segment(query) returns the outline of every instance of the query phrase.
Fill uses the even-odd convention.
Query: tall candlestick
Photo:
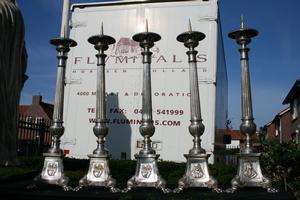
[[[196,57],[198,52],[194,48],[198,46],[200,40],[201,41],[205,38],[205,34],[201,32],[196,31],[192,31],[192,28],[190,20],[189,21],[188,31],[178,35],[177,40],[185,44],[183,45],[189,49],[186,53],[188,56],[189,69],[190,89],[190,111],[191,117],[189,129],[190,134],[194,137],[193,142],[193,146],[191,150],[190,148],[189,154],[184,154],[187,159],[187,163],[185,175],[179,180],[178,184],[178,188],[173,191],[177,193],[181,192],[184,188],[195,187],[207,187],[212,189],[217,192],[222,192],[218,187],[217,181],[211,176],[209,175],[208,166],[207,160],[209,156],[201,146],[201,141],[200,137],[204,134],[205,127],[202,122],[201,109],[199,88],[197,68],[197,61]]]
[[[155,128],[153,124],[152,113],[151,81],[151,60],[152,52],[149,50],[154,46],[154,42],[158,41],[162,38],[156,33],[150,32],[148,30],[148,22],[146,19],[146,25],[145,32],[139,33],[133,36],[133,40],[139,43],[143,50],[141,54],[143,58],[143,71],[142,106],[142,121],[139,130],[144,139],[143,142],[144,143],[143,148],[135,157],[137,160],[137,165],[135,174],[132,178],[128,180],[127,184],[127,188],[122,191],[127,192],[135,187],[153,187],[157,188],[161,190],[165,193],[171,191],[165,188],[166,181],[161,178],[157,166],[157,159],[159,156],[151,146],[151,138],[154,134]]]
[[[242,134],[246,137],[246,142],[245,147],[243,147],[238,155],[239,159],[238,173],[232,181],[232,187],[226,191],[231,192],[236,191],[240,187],[261,187],[266,188],[268,192],[276,192],[277,190],[271,187],[271,183],[269,179],[263,176],[260,165],[259,158],[261,153],[256,153],[251,143],[251,138],[256,132],[256,125],[254,122],[252,107],[251,86],[250,81],[249,64],[248,59],[249,61],[248,53],[250,49],[246,46],[251,42],[251,38],[252,38],[258,35],[258,31],[254,29],[249,28],[245,28],[244,22],[244,18],[242,16],[241,21],[241,28],[237,30],[230,32],[228,35],[230,38],[235,40],[240,47],[239,50],[240,54],[241,70],[241,93],[242,115],[242,122],[240,126],[240,130]]]
[[[65,190],[69,190],[68,183],[68,177],[64,176],[63,163],[63,152],[60,148],[60,137],[64,134],[63,117],[64,96],[65,68],[66,68],[67,54],[70,50],[70,47],[74,47],[78,44],[74,40],[64,37],[62,38],[56,38],[51,40],[50,43],[55,46],[58,53],[57,57],[58,59],[57,76],[55,96],[54,105],[53,119],[53,123],[50,128],[50,132],[52,136],[52,140],[51,147],[48,152],[43,154],[45,158],[44,165],[41,174],[34,180],[45,182],[49,184],[54,184],[62,186]]]
[[[107,56],[104,52],[108,49],[109,45],[113,44],[116,42],[114,38],[110,36],[104,35],[103,22],[101,25],[100,35],[96,35],[89,38],[88,42],[94,45],[94,48],[99,52],[96,54],[97,62],[97,78],[96,85],[97,89],[96,94],[96,120],[94,128],[93,126],[93,131],[96,137],[98,138],[97,143],[97,148],[93,152],[93,154],[89,155],[90,161],[89,169],[87,175],[82,178],[79,182],[79,187],[74,190],[78,190],[83,187],[92,186],[106,187],[110,189],[111,192],[117,192],[120,190],[115,187],[116,182],[110,174],[109,163],[109,158],[110,158],[108,150],[104,146],[105,142],[105,138],[107,135],[109,130],[107,124],[106,112],[105,77],[105,59]]]

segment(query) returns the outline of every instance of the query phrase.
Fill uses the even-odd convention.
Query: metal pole
[[[60,37],[67,37],[68,30],[69,24],[69,14],[70,4],[70,0],[63,0],[62,18],[61,25]]]
[[[62,126],[63,122],[63,113],[64,93],[65,69],[67,58],[67,54],[69,50],[69,47],[77,45],[75,41],[66,39],[67,37],[68,24],[69,8],[69,0],[64,0],[63,5],[62,16],[61,27],[60,38],[51,40],[51,44],[57,46],[58,56],[57,54],[58,61],[57,76],[55,96],[54,104],[53,121],[53,126],[49,127],[53,137],[52,147],[49,152],[63,154],[59,148],[60,140],[55,136],[61,137],[64,131],[64,127]],[[53,129],[55,126],[55,132]]]
[[[51,147],[48,152],[43,154],[44,158],[45,156],[44,165],[41,174],[34,179],[37,181],[45,182],[45,183],[58,185],[62,186],[64,190],[69,190],[68,181],[68,177],[64,176],[63,157],[63,152],[60,146],[60,137],[64,134],[63,117],[64,95],[65,73],[66,63],[67,59],[67,55],[71,47],[77,46],[77,43],[73,40],[67,37],[68,17],[69,4],[69,0],[64,0],[63,12],[61,28],[61,37],[50,40],[50,43],[55,46],[56,46],[58,63],[57,66],[57,75],[54,105],[53,118],[53,122],[49,130],[51,134],[52,140]]]

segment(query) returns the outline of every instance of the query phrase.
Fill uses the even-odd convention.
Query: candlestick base
[[[101,155],[93,154],[87,156],[90,158],[90,162],[88,172],[79,182],[79,187],[74,190],[78,190],[83,187],[95,186],[100,187],[104,187],[109,188],[111,192],[115,193],[120,191],[119,189],[115,187],[116,183],[115,179],[110,175],[109,162],[109,156],[107,155]]]
[[[153,187],[157,189],[159,189],[164,193],[168,193],[172,190],[165,188],[166,182],[160,175],[158,169],[157,164],[157,160],[159,156],[160,155],[154,154],[136,154],[135,157],[137,160],[137,165],[135,174],[132,178],[128,180],[127,184],[127,188],[122,191],[123,192],[127,192],[131,190],[136,187]]]
[[[175,193],[180,193],[183,189],[187,188],[196,187],[203,187],[212,189],[215,192],[220,193],[223,191],[222,190],[218,188],[218,184],[216,180],[211,176],[209,175],[208,164],[208,157],[211,155],[205,154],[185,154],[184,156],[186,157],[187,161],[186,170],[185,174],[178,182],[178,187],[172,191]]]
[[[261,187],[267,189],[267,191],[271,193],[278,192],[278,190],[274,188],[271,187],[271,183],[269,179],[267,177],[263,176],[260,165],[259,158],[261,154],[259,153],[240,153],[236,155],[238,155],[239,159],[238,174],[232,179],[231,183],[232,187],[226,190],[226,192],[231,193],[232,193],[238,190],[238,188],[249,187]]]
[[[63,155],[61,154],[44,153],[43,155],[45,158],[43,168],[41,174],[36,177],[35,177],[34,181],[39,182],[56,185],[61,186],[62,186],[64,190],[68,190],[71,188],[67,185],[69,181],[69,178],[64,175],[63,159]]]

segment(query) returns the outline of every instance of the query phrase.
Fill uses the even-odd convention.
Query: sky
[[[245,26],[259,30],[259,35],[253,39],[249,46],[250,68],[253,108],[255,122],[259,128],[273,119],[276,114],[289,105],[282,105],[283,100],[295,82],[299,78],[300,70],[300,25],[298,20],[300,19],[300,0],[219,0],[219,7],[228,77],[228,116],[232,123],[233,128],[239,128],[241,121],[240,64],[238,48],[237,44],[227,36],[229,32],[239,27],[241,14],[245,19]],[[23,89],[21,96],[21,104],[31,104],[32,95],[42,95],[45,102],[53,103],[55,88],[57,59],[55,48],[49,44],[49,39],[59,36],[61,20],[61,13],[63,0],[18,0],[18,5],[21,10],[25,22],[26,32],[26,45],[28,53],[28,65],[26,73],[29,77]],[[90,0],[71,0],[71,3],[94,2]]]

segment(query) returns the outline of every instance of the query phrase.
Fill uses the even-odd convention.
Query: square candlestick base
[[[43,154],[45,158],[43,168],[41,174],[33,179],[37,182],[62,186],[64,190],[69,190],[69,188],[67,185],[69,181],[69,178],[64,175],[63,159],[63,155],[59,154],[43,153],[45,154]]]
[[[127,188],[123,190],[123,192],[127,192],[137,187],[153,187],[159,189],[164,193],[169,193],[170,189],[165,188],[166,182],[160,175],[158,169],[157,164],[157,160],[159,156],[160,155],[154,154],[136,154],[135,157],[137,159],[137,163],[135,175],[130,179],[128,180],[127,184]]]
[[[109,156],[107,155],[99,155],[93,154],[87,156],[90,158],[90,162],[88,172],[79,182],[79,188],[75,189],[78,190],[83,187],[95,186],[100,187],[104,187],[109,188],[111,192],[115,193],[121,191],[115,187],[116,183],[115,179],[110,175],[109,162]]]
[[[182,190],[186,188],[197,187],[210,188],[215,192],[219,193],[223,191],[222,190],[218,188],[218,184],[216,180],[211,176],[209,175],[208,164],[208,157],[211,155],[205,154],[185,154],[184,156],[186,157],[187,161],[186,169],[185,174],[178,182],[178,187],[172,192],[177,193],[178,193],[182,191]]]
[[[239,159],[238,174],[232,179],[231,183],[232,187],[228,189],[227,188],[227,192],[231,193],[235,192],[238,188],[249,187],[261,187],[267,189],[267,191],[271,193],[278,192],[278,190],[274,188],[271,187],[271,183],[269,179],[264,176],[263,175],[261,169],[259,160],[260,154],[261,153],[239,153],[238,155]]]

